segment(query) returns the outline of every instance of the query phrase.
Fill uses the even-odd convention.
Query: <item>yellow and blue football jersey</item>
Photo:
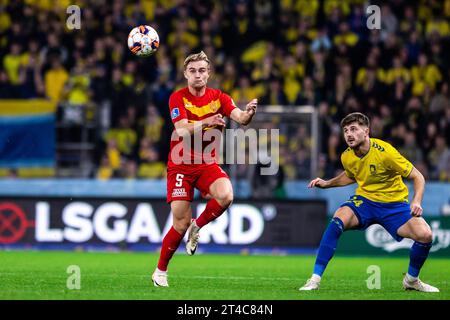
[[[386,142],[379,139],[370,138],[370,147],[368,152],[361,158],[357,156],[351,148],[349,148],[341,154],[341,160],[347,176],[356,180],[358,187],[356,190],[356,195],[360,195],[372,201],[388,203],[393,202],[408,202],[408,190],[401,177],[408,177],[414,166],[396,150],[393,146]]]

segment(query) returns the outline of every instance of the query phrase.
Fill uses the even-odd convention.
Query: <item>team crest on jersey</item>
[[[176,119],[180,114],[179,108],[174,108],[171,113],[171,117],[172,119]]]
[[[219,100],[214,100],[209,103],[211,112],[213,113],[218,112],[216,111],[220,108],[220,104]]]
[[[373,176],[374,175],[377,173],[376,170],[376,165],[370,164],[369,169],[370,167],[370,172]]]
[[[363,205],[363,200],[358,199],[356,196],[351,197],[349,200],[345,201],[347,202],[353,202],[353,203],[356,207],[360,207],[361,205],[362,203]]]

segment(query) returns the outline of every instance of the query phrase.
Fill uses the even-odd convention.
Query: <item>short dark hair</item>
[[[370,122],[369,118],[365,115],[359,112],[349,113],[346,117],[345,116],[342,120],[340,124],[342,128],[354,122],[356,122],[361,125],[368,127],[370,127]]]

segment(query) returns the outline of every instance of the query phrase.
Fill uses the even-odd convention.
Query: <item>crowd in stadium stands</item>
[[[22,1],[2,1],[0,5],[0,98],[22,98],[46,97],[55,101],[63,108],[71,107],[88,109],[95,115],[98,105],[110,102],[109,129],[102,136],[103,145],[99,151],[97,177],[156,178],[164,177],[171,127],[168,111],[168,98],[173,91],[184,86],[183,61],[188,54],[204,50],[215,65],[209,86],[217,87],[230,94],[241,107],[253,98],[259,98],[259,105],[314,105],[319,111],[321,136],[318,176],[331,177],[341,170],[340,153],[346,148],[339,126],[340,119],[349,112],[362,111],[371,117],[371,135],[391,142],[429,179],[450,181],[450,59],[450,0],[380,1],[381,15],[381,30],[369,30],[366,25],[365,0],[229,0],[225,1],[185,0],[127,1],[86,0],[78,2],[82,8],[81,30],[69,30],[66,26],[68,0],[28,0]],[[309,146],[311,140],[305,127],[300,126],[294,138],[280,146],[284,179],[309,178]],[[127,35],[131,28],[140,24],[149,24],[158,31],[161,41],[159,51],[152,57],[143,59],[133,56],[126,46]]]

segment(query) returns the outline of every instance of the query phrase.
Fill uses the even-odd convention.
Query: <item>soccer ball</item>
[[[159,36],[155,29],[149,26],[145,25],[140,25],[140,26],[133,28],[130,32],[128,36],[128,46],[132,53],[138,56],[145,57],[152,55],[156,52],[159,46]]]

